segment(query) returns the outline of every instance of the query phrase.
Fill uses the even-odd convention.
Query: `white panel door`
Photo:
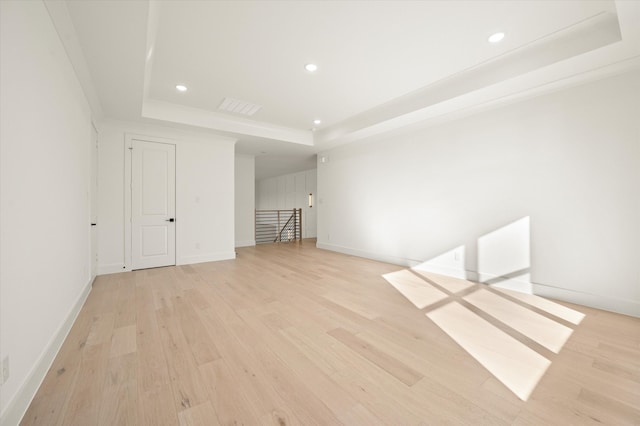
[[[175,265],[175,145],[137,140],[133,139],[132,144],[131,220],[132,238],[132,269],[140,269],[164,266]]]

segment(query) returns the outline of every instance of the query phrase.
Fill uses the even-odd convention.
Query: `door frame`
[[[177,145],[176,140],[152,136],[143,135],[132,133],[125,133],[124,150],[124,231],[123,239],[124,259],[123,271],[133,271],[132,250],[133,241],[132,236],[132,157],[133,141],[136,140],[147,142],[168,144],[176,146],[176,160],[177,158]],[[176,223],[175,230],[175,241],[176,263],[177,265],[178,253],[177,251],[178,227]],[[178,189],[176,184],[175,200],[177,212]],[[177,184],[177,166],[176,168],[176,182]]]
[[[91,260],[91,281],[92,284],[99,272],[100,267],[99,262],[99,232],[98,228],[99,210],[99,132],[92,118],[91,123],[90,168],[90,181],[89,190],[90,196],[89,200],[90,222],[90,236],[91,252],[90,256]]]

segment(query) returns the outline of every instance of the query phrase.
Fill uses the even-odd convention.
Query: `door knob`
[[[168,222],[175,222],[175,218],[171,218],[169,219],[165,220]]]

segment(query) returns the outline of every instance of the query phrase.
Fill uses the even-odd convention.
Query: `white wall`
[[[234,241],[234,140],[204,133],[182,131],[156,126],[113,121],[104,121],[99,124],[99,274],[118,272],[130,270],[131,266],[125,262],[124,246],[131,241],[125,241],[124,224],[124,200],[125,134],[133,134],[156,138],[167,139],[176,144],[176,264],[186,264],[235,258]]]
[[[255,158],[251,156],[236,155],[235,162],[235,247],[255,246],[255,226],[254,222],[255,208]]]
[[[636,71],[428,128],[416,129],[318,154],[318,247],[410,265],[426,261],[438,269],[456,275],[495,277],[492,271],[479,270],[478,263],[492,266],[501,276],[512,272],[529,276],[535,293],[640,316],[640,276],[638,272],[638,244],[640,234],[640,74]],[[508,247],[516,247],[518,258],[511,268],[496,261],[509,258]],[[530,254],[529,267],[520,258]],[[503,250],[488,255],[482,249]],[[505,238],[521,239],[505,245]],[[522,235],[526,225],[531,235]]]
[[[90,289],[91,280],[90,213],[89,187],[90,179],[91,112],[78,81],[43,3],[2,1],[0,5],[0,143],[1,173],[0,230],[1,235],[0,264],[1,323],[0,328],[0,359],[9,356],[11,375],[0,391],[0,423],[9,425],[18,423],[45,375]]]
[[[316,194],[317,190],[317,176],[316,178],[317,169],[314,169],[270,178],[262,179],[256,182],[256,209],[261,210],[276,210],[302,208],[303,238],[315,238],[317,234],[316,204],[317,200]],[[308,197],[310,193],[313,194],[314,205],[310,208],[308,204]]]

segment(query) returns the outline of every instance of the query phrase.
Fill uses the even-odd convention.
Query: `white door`
[[[91,144],[90,148],[91,154],[91,172],[90,195],[90,209],[91,231],[91,281],[97,276],[98,255],[98,232],[96,228],[97,226],[98,204],[98,135],[96,129],[92,125]]]
[[[137,140],[133,139],[132,144],[131,222],[132,236],[132,269],[140,269],[164,266],[175,265],[175,145]]]

